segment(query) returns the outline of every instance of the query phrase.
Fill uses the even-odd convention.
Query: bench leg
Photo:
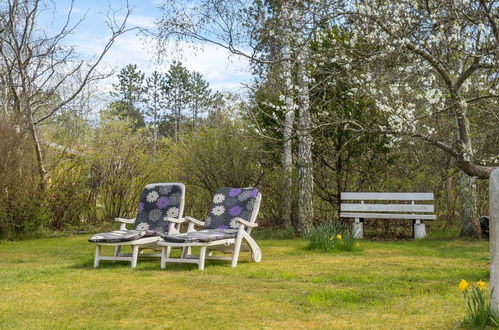
[[[355,218],[355,222],[352,225],[352,229],[354,238],[357,239],[362,239],[363,237],[363,219]]]
[[[420,220],[413,220],[413,225],[414,239],[420,239],[425,237],[426,235],[426,231],[425,224]]]

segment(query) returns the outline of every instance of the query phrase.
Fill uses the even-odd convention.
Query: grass
[[[125,263],[102,262],[100,268],[92,269],[94,248],[83,235],[16,242],[0,242],[0,328],[31,328],[35,329],[60,328],[233,328],[455,328],[464,317],[466,307],[461,293],[457,289],[457,283],[464,278],[471,281],[488,280],[488,244],[483,241],[465,241],[448,239],[408,241],[361,241],[361,251],[324,253],[307,250],[306,240],[259,240],[264,255],[262,263],[251,263],[246,253],[237,268],[233,269],[226,263],[208,261],[204,272],[198,271],[195,265],[170,264],[164,271],[159,268],[159,260],[142,260],[134,271]]]

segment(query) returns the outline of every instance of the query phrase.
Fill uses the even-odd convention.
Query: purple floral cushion
[[[237,229],[239,225],[235,218],[240,218],[249,222],[253,213],[256,200],[260,193],[256,188],[227,188],[225,187],[218,190],[214,196],[204,227],[206,229]]]
[[[160,235],[168,232],[169,222],[162,220],[166,217],[179,218],[183,214],[184,184],[158,183],[147,185],[140,196],[140,200],[138,204],[138,211],[133,230],[121,230],[105,233],[100,233],[92,236],[89,241],[95,243],[99,242],[104,243],[112,243],[132,241],[140,238]]]
[[[138,211],[134,227],[137,230],[151,230],[159,234],[168,232],[169,223],[162,220],[166,217],[178,218],[182,215],[182,210],[184,194],[184,186],[179,184],[155,183],[147,185],[141,195],[138,207]]]

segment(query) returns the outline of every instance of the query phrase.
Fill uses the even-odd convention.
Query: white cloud
[[[166,72],[171,62],[175,59],[180,60],[189,70],[201,73],[214,90],[233,90],[242,88],[241,83],[246,83],[250,81],[251,77],[248,60],[239,56],[231,55],[226,49],[213,45],[200,46],[195,48],[184,43],[177,45],[177,49],[171,48],[171,53],[178,53],[182,56],[166,55],[161,64],[157,64],[154,60],[156,53],[154,42],[150,40],[146,43],[143,37],[139,36],[132,31],[119,37],[104,58],[102,68],[114,67],[118,69],[130,63],[137,64],[138,68],[147,74],[155,70]],[[95,57],[101,52],[108,38],[101,36],[97,37],[88,33],[74,34],[74,42],[77,46],[78,51],[86,57]],[[115,77],[106,84],[110,86]]]

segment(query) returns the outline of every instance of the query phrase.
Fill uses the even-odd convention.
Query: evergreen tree
[[[154,71],[150,77],[147,77],[145,84],[145,113],[148,118],[148,122],[151,127],[153,131],[155,143],[156,144],[159,138],[160,134],[160,128],[165,120],[166,119],[165,104],[164,86],[165,82],[165,77],[161,73]]]
[[[169,111],[174,122],[174,136],[175,140],[178,140],[181,125],[182,115],[191,98],[191,94],[189,92],[191,83],[190,82],[190,74],[186,67],[183,66],[182,63],[175,61],[170,67],[166,75],[163,87],[166,99],[166,106]]]
[[[137,69],[137,64],[130,64],[121,69],[118,75],[118,83],[113,85],[114,91],[112,91],[110,95],[118,99],[118,100],[111,103],[108,107],[107,111],[111,116],[123,119],[129,119],[133,121],[135,128],[144,127],[145,125],[144,117],[140,108],[140,103],[144,101],[144,73]]]

